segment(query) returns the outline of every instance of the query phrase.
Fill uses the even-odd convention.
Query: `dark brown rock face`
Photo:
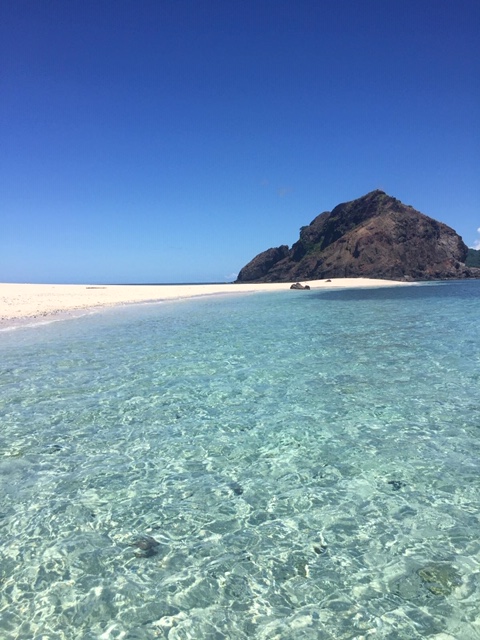
[[[289,249],[287,245],[283,245],[276,248],[271,248],[259,254],[242,269],[238,277],[237,282],[270,281],[264,279],[271,270],[281,261],[289,257]]]
[[[415,210],[381,191],[377,190],[356,200],[338,205],[330,212],[325,212],[316,217],[309,225],[301,229],[299,240],[289,249],[286,245],[268,250],[258,255],[240,271],[236,282],[282,282],[343,277],[365,277],[389,279],[426,280],[480,277],[480,269],[469,268],[464,265],[468,250],[462,239],[453,229]]]

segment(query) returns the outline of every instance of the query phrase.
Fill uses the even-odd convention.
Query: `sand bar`
[[[288,290],[291,283],[218,284],[169,285],[111,285],[29,284],[0,283],[0,327],[7,327],[29,319],[61,315],[115,305],[148,302],[170,301],[208,295],[248,293],[269,291]],[[342,288],[358,288],[400,286],[409,286],[410,283],[362,278],[341,278],[328,281],[324,280],[307,281],[311,289]]]

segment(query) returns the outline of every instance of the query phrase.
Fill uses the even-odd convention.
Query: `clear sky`
[[[0,3],[0,282],[190,282],[230,280],[260,250],[297,241],[299,229],[321,212],[378,188],[456,229],[470,247],[480,241],[480,4],[479,0],[17,0]]]

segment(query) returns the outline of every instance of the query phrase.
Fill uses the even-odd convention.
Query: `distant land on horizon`
[[[380,190],[375,190],[355,200],[337,205],[331,212],[323,212],[308,225],[301,228],[299,240],[290,248],[286,245],[267,249],[256,256],[240,270],[236,282],[240,283],[257,282],[284,282],[330,278],[363,277],[393,280],[432,280],[480,278],[480,253],[467,247],[460,236],[450,227],[422,213]]]
[[[480,268],[480,249],[478,249],[468,248],[467,258],[466,259],[465,263],[467,267],[471,267]]]

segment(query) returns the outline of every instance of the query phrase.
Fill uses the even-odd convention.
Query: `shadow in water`
[[[445,298],[470,299],[480,297],[480,280],[471,280],[461,281],[423,283],[405,287],[387,287],[364,289],[315,290],[307,296],[311,300],[325,299],[339,301],[382,300],[416,300],[430,298],[434,299]]]

